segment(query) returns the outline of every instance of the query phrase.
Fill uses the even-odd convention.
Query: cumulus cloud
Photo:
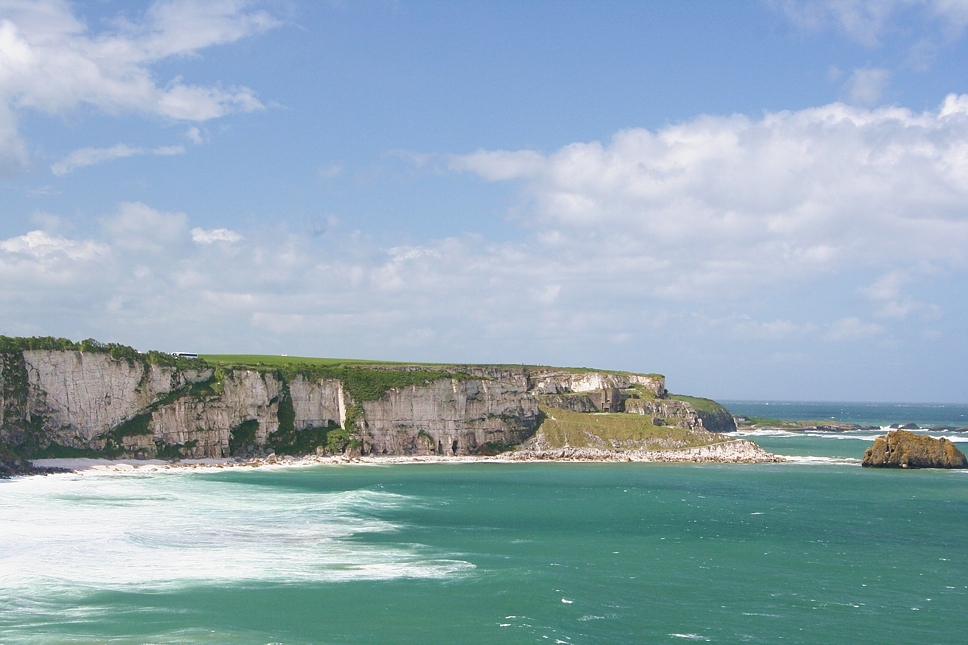
[[[162,85],[157,82],[151,65],[176,57],[190,56],[207,47],[228,43],[275,26],[278,22],[265,12],[251,9],[241,0],[225,0],[201,3],[180,0],[154,2],[139,23],[117,20],[112,27],[95,33],[63,0],[38,0],[31,2],[4,0],[0,7],[0,173],[11,174],[24,167],[27,157],[25,145],[17,133],[16,114],[26,108],[55,116],[84,105],[109,113],[133,112],[176,120],[200,122],[233,112],[257,110],[263,107],[250,88],[192,85],[175,76]]]
[[[450,160],[452,169],[473,172],[488,180],[518,181],[522,187],[521,205],[514,210],[517,218],[535,231],[542,245],[574,260],[575,266],[601,278],[614,274],[638,277],[638,292],[666,298],[703,298],[714,294],[743,293],[760,286],[829,275],[857,266],[876,267],[925,263],[964,269],[968,263],[968,96],[951,96],[935,111],[918,114],[899,108],[866,109],[837,104],[793,112],[768,113],[756,121],[743,116],[701,118],[655,131],[632,129],[617,133],[610,142],[579,142],[547,154],[530,151],[482,151]]]

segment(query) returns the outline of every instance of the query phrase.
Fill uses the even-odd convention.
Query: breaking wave
[[[161,591],[191,585],[246,583],[336,582],[350,579],[439,578],[472,570],[474,565],[446,554],[435,553],[420,545],[392,543],[366,544],[353,536],[396,531],[401,527],[379,516],[401,506],[418,502],[409,497],[371,490],[317,493],[215,480],[189,475],[60,475],[12,480],[0,486],[0,607],[29,611],[32,604],[39,608],[49,600],[106,590],[133,591]]]

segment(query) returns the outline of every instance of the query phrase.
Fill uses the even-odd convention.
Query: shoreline
[[[346,465],[369,466],[418,464],[499,463],[520,463],[543,462],[574,463],[592,462],[599,463],[777,463],[788,461],[783,457],[767,452],[749,440],[740,439],[732,441],[678,450],[656,451],[614,451],[585,448],[565,448],[549,450],[510,452],[492,456],[459,455],[455,456],[429,455],[346,456],[342,455],[269,456],[241,460],[236,458],[209,458],[172,461],[154,460],[79,458],[57,458],[32,460],[33,466],[40,469],[54,469],[50,472],[22,476],[45,476],[49,474],[148,473],[251,468],[281,468]]]

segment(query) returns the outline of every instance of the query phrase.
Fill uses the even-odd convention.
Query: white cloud
[[[144,153],[143,149],[131,147],[125,144],[118,144],[109,148],[99,148],[89,147],[76,150],[51,166],[51,170],[54,175],[61,176],[72,172],[77,169],[116,159],[139,155]]]
[[[184,154],[186,150],[184,146],[180,145],[172,145],[168,146],[160,146],[151,150],[151,154],[161,156],[174,156]]]
[[[908,11],[907,21],[912,19],[910,12],[925,22],[938,21],[946,38],[958,37],[968,21],[968,3],[964,0],[766,0],[768,4],[777,8],[798,27],[809,30],[816,30],[832,26],[842,31],[850,38],[868,47],[873,47],[879,44],[881,37],[898,15]]]
[[[139,202],[126,202],[120,204],[117,214],[102,219],[102,226],[113,244],[120,248],[130,251],[145,252],[158,252],[169,250],[180,242],[187,241],[187,216],[182,213],[171,213],[159,211]]]
[[[904,271],[895,270],[887,273],[879,279],[861,290],[873,302],[881,306],[876,315],[882,318],[904,319],[913,313],[919,313],[923,319],[933,319],[940,316],[940,309],[937,305],[919,300],[903,293],[904,288],[915,281]]]
[[[855,341],[864,340],[884,333],[884,327],[875,323],[866,323],[855,317],[848,317],[836,321],[828,326],[824,338],[831,341]]]
[[[343,171],[343,165],[340,163],[333,163],[317,169],[317,174],[320,179],[331,179],[340,175]]]
[[[18,256],[35,260],[56,256],[63,256],[67,259],[84,262],[88,262],[103,256],[107,252],[108,246],[88,240],[76,241],[58,236],[51,235],[43,231],[37,230],[20,236],[0,241],[0,249],[11,256]]]
[[[635,263],[629,256],[610,262],[606,250],[576,253],[570,245],[552,249],[537,241],[494,243],[472,236],[384,248],[352,233],[328,240],[267,229],[244,231],[194,226],[184,214],[163,212],[141,203],[124,203],[104,219],[96,236],[38,231],[0,241],[0,327],[6,333],[49,334],[117,340],[145,348],[192,347],[213,351],[285,352],[407,360],[538,362],[672,372],[670,383],[684,392],[683,373],[707,383],[695,393],[715,394],[708,384],[746,382],[749,369],[758,370],[760,383],[800,377],[762,374],[763,363],[777,353],[810,357],[811,370],[826,369],[847,357],[856,365],[881,354],[899,337],[910,343],[923,343],[921,328],[889,318],[872,323],[866,314],[829,303],[850,299],[830,298],[825,287],[812,296],[780,289],[752,289],[737,299],[712,289],[698,302],[671,302],[663,293],[664,266]],[[871,288],[871,294],[904,295],[888,286]],[[755,377],[745,391],[755,395]],[[853,293],[849,286],[840,288],[841,296]],[[951,319],[938,329],[952,329]]]
[[[108,148],[87,147],[76,150],[51,166],[52,173],[57,176],[62,176],[73,172],[78,169],[117,159],[147,154],[162,156],[170,156],[183,154],[185,150],[184,146],[178,145],[157,147],[151,150],[129,146],[125,144],[118,144]]]
[[[756,321],[744,316],[735,323],[735,331],[742,337],[769,340],[782,340],[802,338],[816,332],[816,325],[812,323],[795,323],[786,319],[781,319],[765,322]]]
[[[617,133],[610,142],[573,143],[547,155],[531,151],[481,151],[451,160],[451,167],[477,173],[486,179],[517,181],[523,186],[522,204],[514,210],[517,218],[535,231],[537,240],[589,276],[624,275],[636,292],[666,298],[693,298],[749,292],[759,286],[834,274],[854,267],[902,267],[923,263],[968,269],[968,97],[949,96],[937,111],[916,114],[900,108],[866,109],[837,104],[794,112],[768,113],[756,122],[744,117],[703,117],[656,131],[632,129]]]
[[[451,169],[473,172],[491,181],[514,179],[536,176],[543,170],[545,163],[544,157],[539,153],[527,150],[510,152],[506,151],[492,151],[480,150],[472,154],[451,157],[450,162]]]
[[[879,103],[890,82],[891,74],[888,70],[877,68],[860,68],[854,70],[845,87],[849,99],[852,104],[868,107],[873,106]]]
[[[28,2],[4,0],[0,5],[0,173],[11,174],[26,165],[27,151],[16,130],[16,112],[30,108],[50,115],[63,114],[84,104],[109,113],[133,112],[176,120],[203,121],[233,112],[261,109],[262,105],[249,88],[189,85],[178,76],[159,86],[150,66],[167,59],[195,55],[200,49],[233,41],[275,26],[277,22],[265,12],[247,9],[247,2],[228,0],[202,3],[183,1],[154,2],[138,24],[118,20],[115,27],[95,33],[73,13],[71,5],[61,0],[39,0]]]
[[[240,234],[225,228],[220,228],[207,230],[197,227],[192,229],[191,234],[192,240],[199,244],[211,244],[215,242],[223,242],[234,243],[242,240],[243,238]]]

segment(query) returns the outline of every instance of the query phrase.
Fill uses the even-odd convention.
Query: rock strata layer
[[[873,445],[865,451],[862,464],[866,467],[905,468],[968,468],[966,457],[953,443],[944,438],[936,439],[903,430],[896,430],[876,439]]]

